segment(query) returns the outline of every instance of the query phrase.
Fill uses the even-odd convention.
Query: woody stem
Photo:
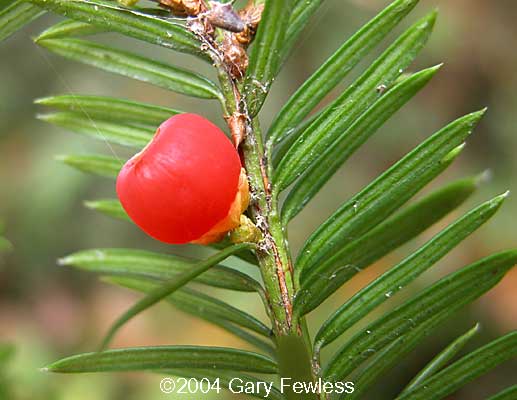
[[[245,135],[240,147],[248,176],[251,196],[250,213],[253,220],[264,236],[256,251],[267,295],[276,342],[280,376],[289,384],[296,382],[311,382],[315,380],[311,362],[311,348],[303,319],[293,318],[292,306],[296,290],[289,250],[284,228],[281,222],[276,199],[271,196],[271,186],[269,182],[269,169],[267,157],[264,150],[259,122],[257,118],[250,118],[245,100],[241,96],[238,84],[233,78],[223,63],[216,64],[224,96],[226,100],[225,109],[234,116],[242,116],[245,124]],[[318,397],[313,394],[302,394],[296,393],[288,388],[284,391],[288,399],[314,399]],[[230,115],[225,119],[230,120]]]

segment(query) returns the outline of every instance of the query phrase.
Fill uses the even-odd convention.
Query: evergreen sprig
[[[475,112],[455,120],[420,144],[339,208],[310,235],[298,257],[293,261],[287,239],[288,225],[346,161],[438,72],[439,66],[403,75],[429,38],[437,15],[434,10],[405,31],[329,105],[315,114],[315,108],[413,9],[419,0],[395,0],[342,45],[308,78],[283,106],[266,132],[260,128],[260,110],[280,69],[302,31],[323,1],[319,0],[257,0],[249,2],[263,12],[241,76],[225,57],[223,46],[224,29],[212,26],[208,30],[205,14],[188,19],[164,17],[164,10],[139,8],[137,3],[99,0],[31,0],[0,3],[0,40],[49,10],[66,18],[42,33],[35,42],[64,57],[189,96],[221,102],[224,117],[244,116],[246,136],[239,139],[254,201],[248,213],[264,235],[262,243],[233,245],[225,242],[217,244],[218,252],[202,261],[132,249],[95,249],[74,253],[59,262],[99,274],[105,281],[147,294],[117,321],[106,338],[105,345],[122,324],[162,299],[185,312],[219,326],[249,343],[256,351],[198,346],[171,346],[121,349],[76,355],[53,363],[45,369],[55,372],[84,372],[146,370],[189,377],[218,377],[227,385],[231,375],[257,381],[259,373],[306,381],[338,381],[354,379],[357,390],[347,398],[358,398],[388,370],[396,365],[442,322],[495,286],[517,262],[517,250],[508,250],[482,259],[445,276],[391,310],[371,320],[368,326],[348,338],[328,361],[320,358],[321,349],[366,319],[383,302],[398,293],[492,217],[508,194],[497,196],[465,214],[335,310],[311,338],[305,317],[355,274],[433,225],[465,202],[482,180],[480,176],[459,180],[412,204],[405,204],[454,161],[485,111]],[[38,104],[58,109],[55,113],[39,115],[42,120],[86,135],[140,149],[149,141],[156,126],[179,110],[117,98],[80,95],[37,99]],[[397,399],[442,399],[517,354],[516,332],[510,333],[453,362],[459,351],[479,329],[478,325],[442,351],[401,392]],[[99,32],[111,32],[191,55],[200,60],[212,62],[219,78],[216,84],[192,70],[187,70],[84,39]],[[267,322],[190,287],[195,283],[231,290],[258,294],[271,321]],[[63,155],[57,159],[84,172],[114,179],[122,162],[105,155]],[[260,267],[262,278],[260,282],[220,262],[232,254]],[[128,219],[117,200],[86,201],[86,207],[117,218]],[[270,399],[327,399],[324,394],[281,393],[276,387]],[[515,386],[496,395],[492,399],[514,399]],[[289,193],[281,205],[278,199],[282,192]]]

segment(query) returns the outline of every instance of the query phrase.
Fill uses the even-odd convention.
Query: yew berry
[[[219,128],[201,116],[193,114],[182,114],[171,117],[161,124],[151,142],[124,165],[118,176],[116,186],[117,193],[123,207],[131,219],[145,232],[156,239],[167,243],[178,244],[191,242],[205,244],[218,241],[229,231],[239,226],[241,215],[248,206],[249,197],[247,177],[242,167],[238,153],[232,143]]]

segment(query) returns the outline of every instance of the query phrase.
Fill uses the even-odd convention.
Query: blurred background
[[[50,126],[34,118],[42,110],[32,103],[35,98],[60,93],[99,94],[150,102],[201,114],[224,126],[216,102],[195,100],[60,58],[36,46],[30,39],[59,18],[50,15],[42,18],[0,45],[0,218],[5,222],[5,233],[15,250],[0,256],[0,342],[16,346],[8,369],[0,372],[0,399],[70,399],[125,400],[177,398],[159,393],[159,376],[141,374],[60,376],[42,373],[37,369],[62,356],[95,349],[110,323],[138,297],[124,289],[107,286],[89,274],[56,266],[56,259],[74,251],[91,248],[126,247],[195,255],[196,249],[178,249],[155,242],[126,222],[114,220],[83,208],[83,200],[114,196],[113,181],[91,177],[66,167],[54,159],[56,154],[101,152],[110,155],[108,145]],[[508,189],[517,194],[517,71],[517,2],[510,0],[422,0],[404,26],[438,5],[440,13],[435,33],[411,70],[446,62],[433,81],[366,144],[342,169],[289,228],[290,242],[295,252],[314,228],[352,195],[426,137],[456,117],[487,106],[489,110],[459,159],[425,192],[455,178],[490,170],[492,177],[462,208],[436,227],[363,272],[325,303],[320,312],[310,315],[311,326],[318,326],[328,314],[359,288],[419,246],[435,232],[462,212]],[[388,0],[327,0],[300,40],[293,55],[277,81],[263,112],[263,122],[266,127],[286,99],[342,42],[386,4]],[[469,350],[517,327],[517,270],[512,271],[498,287],[459,314],[408,357],[369,398],[379,400],[390,399],[438,350],[479,321],[484,328]],[[158,305],[129,323],[116,338],[115,347],[160,344],[187,344],[236,345],[236,339],[215,327],[185,315],[167,305]],[[381,313],[439,277],[492,252],[516,246],[517,197],[513,195],[493,219],[403,293],[393,298],[376,312]],[[516,381],[517,363],[508,363],[453,396],[457,400],[479,400]],[[213,76],[210,68],[187,56],[112,35],[98,35],[98,39]],[[232,292],[220,293],[229,302],[261,315],[258,299]],[[129,156],[124,149],[113,148],[119,157]],[[356,71],[339,87],[338,92],[357,75]]]

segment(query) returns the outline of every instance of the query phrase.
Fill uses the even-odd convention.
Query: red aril
[[[167,243],[176,244],[192,242],[205,244],[220,240],[226,233],[239,225],[241,215],[248,206],[249,197],[247,177],[242,168],[238,153],[232,143],[218,127],[201,116],[193,114],[178,114],[161,124],[151,142],[124,165],[118,176],[116,186],[117,193],[123,207],[129,216],[141,229],[154,238]]]

